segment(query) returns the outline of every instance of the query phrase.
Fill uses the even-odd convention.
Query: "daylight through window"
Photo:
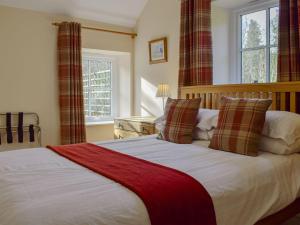
[[[248,14],[241,15],[241,48],[240,52],[241,60],[242,83],[252,83],[277,82],[277,69],[278,47],[278,31],[279,11],[279,7],[271,7],[273,8],[268,8]]]
[[[84,102],[86,122],[97,122],[105,120],[110,120],[113,116],[113,111],[112,96],[113,88],[112,84],[113,76],[113,70],[112,72],[113,63],[111,59],[102,57],[95,57],[87,55],[83,55],[83,82]]]

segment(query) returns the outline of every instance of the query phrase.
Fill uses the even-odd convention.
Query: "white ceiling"
[[[134,27],[148,0],[0,0],[0,5],[4,5],[13,7],[33,10],[63,15],[107,23],[129,27]],[[220,7],[229,8],[236,8],[238,7],[254,1],[264,1],[262,0],[213,0],[213,4]]]
[[[0,0],[0,5],[4,5],[14,7],[39,11],[63,15],[107,23],[130,27],[134,27],[144,7],[148,0]]]
[[[237,8],[251,2],[258,1],[264,1],[262,0],[213,0],[213,4],[220,7],[228,8],[233,9],[233,8]]]

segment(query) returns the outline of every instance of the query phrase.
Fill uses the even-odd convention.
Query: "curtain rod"
[[[104,29],[100,28],[89,27],[85,26],[81,26],[82,29],[91,30],[105,32],[117,34],[131,36],[133,38],[134,38],[138,35],[136,33],[132,33],[119,31]],[[52,24],[52,25],[57,26],[59,26],[60,23],[55,22],[53,23]]]

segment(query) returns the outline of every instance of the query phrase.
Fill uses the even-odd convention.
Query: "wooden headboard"
[[[217,85],[193,86],[187,86],[181,88],[181,99],[186,99],[197,98],[202,97],[201,108],[218,109],[220,97],[223,96],[245,98],[268,98],[273,100],[271,108],[273,110],[277,110],[295,112],[297,111],[297,105],[300,105],[300,99],[296,97],[300,94],[300,82],[282,82],[278,83],[256,84],[239,84]]]

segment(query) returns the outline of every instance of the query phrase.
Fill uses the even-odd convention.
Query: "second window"
[[[242,77],[242,83],[254,83],[277,82],[277,69],[278,47],[278,32],[279,10],[279,6],[274,7],[271,7],[258,11],[246,14],[240,15],[240,23],[241,31],[239,35],[241,40],[240,47],[240,59],[241,65],[240,65]]]

